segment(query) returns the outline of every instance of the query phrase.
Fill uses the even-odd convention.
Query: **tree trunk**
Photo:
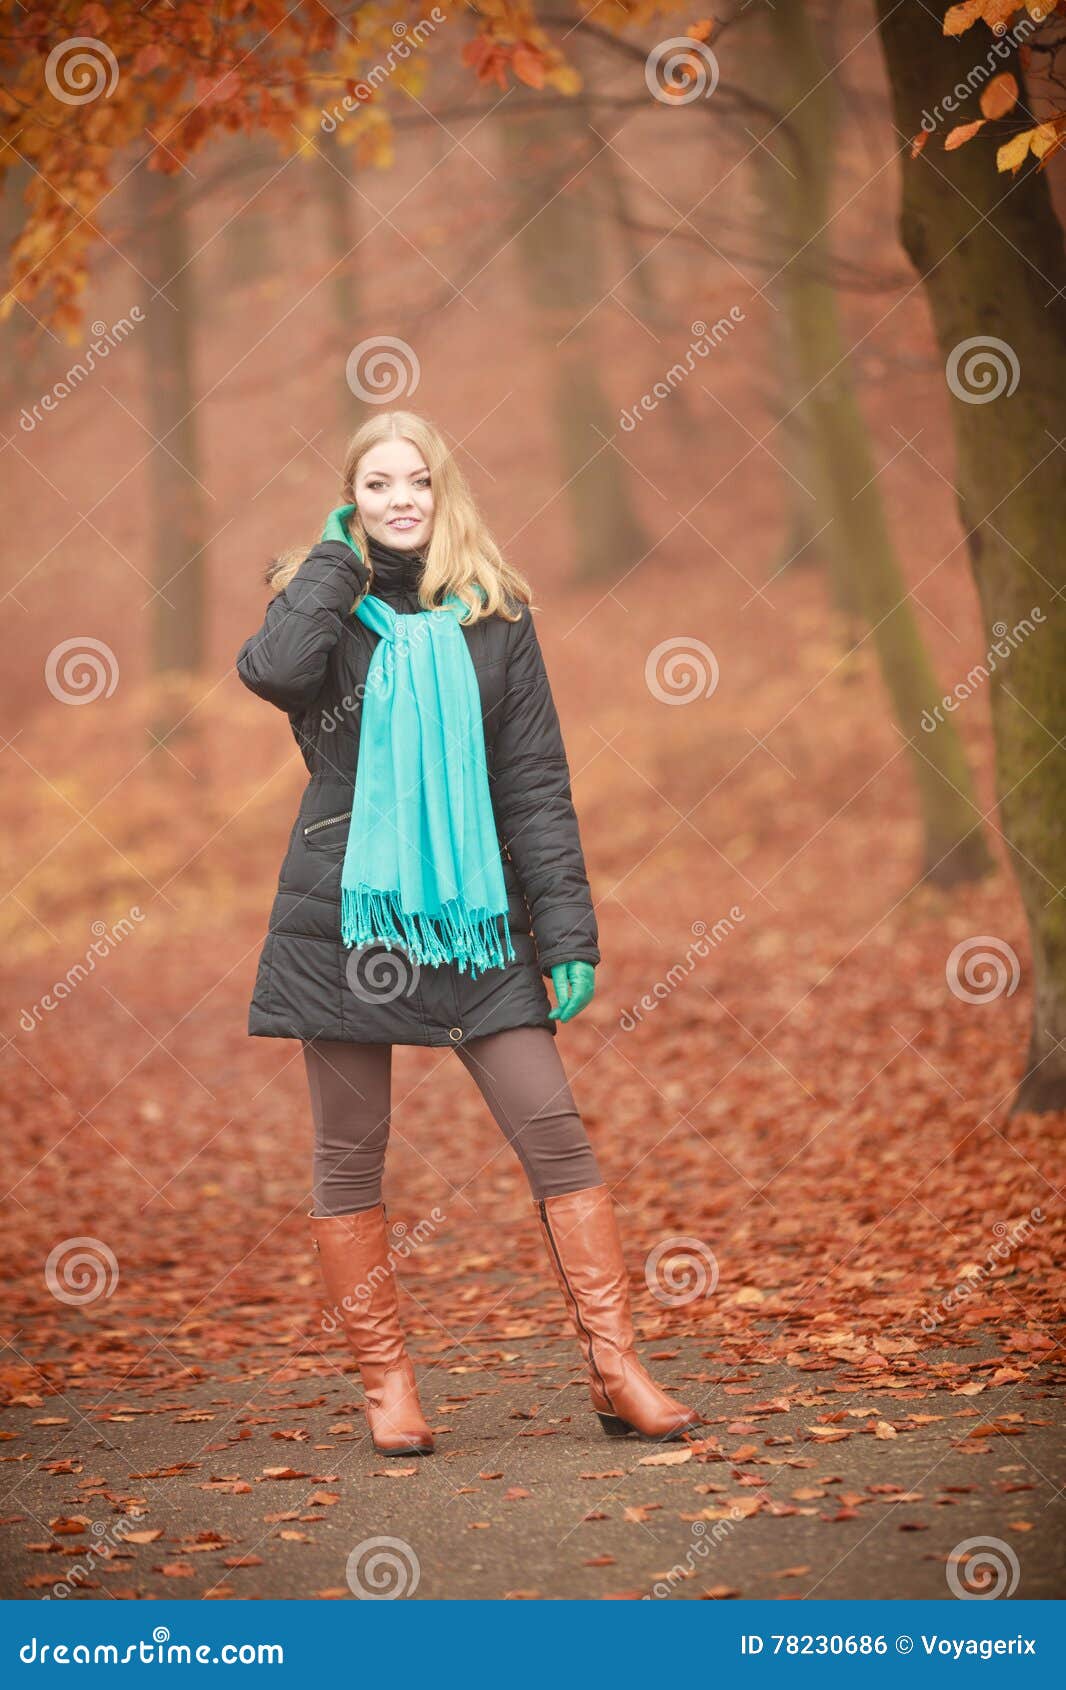
[[[1018,125],[1004,121],[953,153],[942,151],[943,126],[917,159],[903,158],[902,244],[924,281],[946,370],[957,451],[958,500],[990,647],[1005,624],[1008,650],[989,680],[1000,810],[1005,837],[1031,931],[1034,1006],[1030,1047],[1013,1110],[1066,1109],[1066,614],[1066,486],[1061,443],[1066,432],[1066,257],[1046,178],[1027,164],[1021,177],[996,172],[995,146]],[[878,19],[901,146],[921,129],[922,120],[994,38],[980,25],[960,43],[945,39],[927,9],[878,0]],[[1013,71],[1025,89],[1020,66],[1013,54],[995,68]],[[947,122],[965,122],[979,114],[974,104]],[[1034,631],[1015,636],[1025,617]],[[980,363],[966,369],[974,350]]]
[[[634,317],[653,338],[653,345],[666,351],[671,363],[674,351],[660,339],[659,330],[665,328],[672,336],[677,334],[677,308],[663,298],[659,284],[661,259],[653,248],[649,251],[633,223],[634,177],[628,166],[622,164],[613,145],[600,151],[592,170],[602,195],[610,233],[617,239],[624,268],[613,291],[618,300],[630,293]],[[682,451],[688,453],[702,425],[687,388],[678,385],[657,413]],[[607,73],[602,60],[603,47],[579,27],[567,38],[566,51],[587,86],[603,86]],[[593,120],[580,94],[576,97],[585,122],[594,122],[601,133],[611,124],[609,115]],[[623,119],[614,119],[617,126],[624,127]],[[710,135],[703,145],[712,145]]]
[[[590,130],[574,97],[563,99],[549,126],[540,112],[523,112],[523,95],[514,92],[500,125],[517,191],[515,246],[526,292],[535,314],[534,330],[547,363],[563,487],[572,513],[574,550],[581,577],[614,579],[642,559],[651,547],[634,505],[628,466],[609,442],[618,431],[617,413],[603,384],[595,319],[608,290],[602,283],[598,227],[580,195],[580,173],[601,143]]]
[[[332,135],[323,135],[318,144],[320,154],[314,164],[324,219],[326,267],[335,266],[329,284],[337,343],[343,350],[336,363],[341,375],[336,384],[336,412],[338,425],[345,438],[353,432],[359,421],[359,407],[343,375],[346,357],[359,340],[360,313],[364,306],[362,280],[367,252],[357,245],[365,218],[362,202],[348,178],[356,163],[356,149],[341,146]]]
[[[857,609],[868,623],[897,723],[911,750],[911,765],[919,790],[924,830],[923,875],[940,886],[977,878],[992,866],[962,744],[949,717],[929,735],[920,726],[944,695],[922,640],[890,534],[877,480],[878,471],[855,388],[835,294],[830,281],[832,256],[824,231],[829,214],[834,122],[830,84],[804,0],[777,0],[769,19],[785,84],[779,92],[788,114],[784,162],[795,176],[782,200],[787,216],[789,262],[782,268],[782,290],[810,433],[819,507],[829,520],[826,536],[837,580],[836,599],[846,610]]]
[[[202,670],[205,656],[205,591],[206,497],[200,481],[196,393],[193,364],[195,309],[187,218],[177,182],[140,164],[132,176],[138,223],[138,265],[147,282],[160,291],[146,298],[146,321],[138,336],[145,358],[147,425],[155,441],[146,462],[151,494],[150,549],[157,596],[152,600],[151,669],[155,676]],[[159,723],[160,732],[168,731],[169,723]]]
[[[792,313],[786,309],[772,312],[768,406],[773,416],[773,455],[781,469],[784,542],[772,572],[826,561],[832,591],[852,642],[860,637],[858,609],[848,570],[838,567],[831,515],[819,502],[818,474],[803,382],[794,350]],[[751,148],[750,163],[761,206],[765,269],[772,275],[794,248],[788,244],[792,228],[802,213],[795,196],[811,192],[813,201],[808,218],[814,230],[824,221],[821,209],[827,202],[834,132],[833,112],[835,97],[830,77],[812,89],[801,107],[806,119],[804,161],[818,178],[814,183],[801,176],[793,142],[800,113],[790,111],[787,126],[782,112],[780,135]],[[782,106],[784,83],[791,92],[791,71],[782,63],[777,42],[759,24],[761,19],[748,13],[744,19],[757,27],[738,31],[736,49],[744,82],[755,90],[763,107],[772,111]],[[787,292],[791,280],[786,269],[780,278],[780,291]],[[813,130],[820,131],[821,150],[814,147]],[[793,98],[785,96],[785,107],[793,107]]]
[[[232,298],[232,291],[259,288],[265,279],[276,274],[277,266],[274,238],[275,221],[260,201],[255,201],[229,222],[222,238],[222,267],[224,286]],[[241,137],[229,141],[226,155],[237,169],[247,172],[249,176],[259,172],[264,180],[276,169],[276,146],[265,136]],[[237,191],[242,192],[241,177],[237,176]],[[227,185],[224,181],[220,186],[224,192]]]

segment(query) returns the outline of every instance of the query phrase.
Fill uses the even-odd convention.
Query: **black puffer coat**
[[[544,978],[558,962],[576,959],[599,962],[598,933],[571,795],[569,767],[533,618],[524,604],[517,623],[493,614],[464,629],[480,688],[490,789],[509,899],[508,921],[516,958],[472,981],[453,964],[418,967],[402,952],[377,946],[349,950],[340,938],[340,881],[354,793],[363,690],[377,638],[351,611],[370,579],[356,551],[341,541],[316,544],[286,589],[271,600],[261,629],[242,645],[235,661],[241,680],[255,693],[285,711],[310,774],[284,859],[249,1010],[249,1035],[439,1046],[522,1025],[542,1025],[556,1031]],[[372,540],[373,591],[401,614],[417,614],[421,558]]]

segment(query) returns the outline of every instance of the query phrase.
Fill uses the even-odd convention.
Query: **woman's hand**
[[[549,1018],[567,1021],[573,1018],[586,1006],[593,996],[595,966],[587,961],[575,960],[554,965],[551,970],[551,977],[557,1000],[557,1006],[549,1010]]]

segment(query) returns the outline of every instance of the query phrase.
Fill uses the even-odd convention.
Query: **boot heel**
[[[610,1437],[624,1437],[634,1430],[630,1423],[615,1415],[596,1410],[602,1428],[605,1434]]]

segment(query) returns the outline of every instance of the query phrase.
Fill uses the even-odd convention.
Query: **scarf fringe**
[[[406,951],[415,963],[430,967],[454,960],[460,972],[468,970],[472,979],[515,958],[506,912],[471,911],[454,898],[445,904],[439,917],[422,912],[406,912],[401,908],[397,891],[385,892],[362,885],[342,888],[341,927],[343,943],[352,948],[380,944],[391,950],[395,944]]]

